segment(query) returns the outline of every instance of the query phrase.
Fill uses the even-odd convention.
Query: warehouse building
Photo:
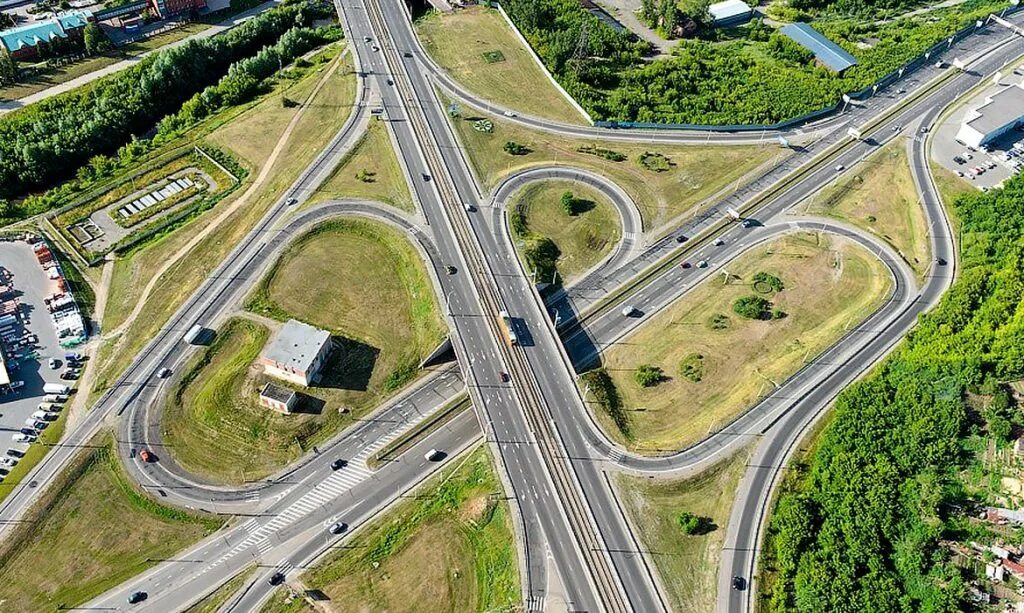
[[[978,148],[994,141],[1016,128],[1024,125],[1024,82],[1008,86],[985,98],[982,104],[968,111],[955,139],[967,146]]]
[[[809,23],[794,23],[782,27],[780,31],[796,43],[813,53],[818,63],[839,74],[858,63],[854,56],[813,28]]]
[[[749,20],[752,14],[752,10],[748,4],[742,0],[725,0],[721,2],[714,3],[708,6],[708,11],[712,19],[713,25],[723,27],[735,26],[744,23]]]
[[[267,375],[299,385],[307,386],[315,380],[329,353],[331,346],[331,338],[328,332],[295,320],[288,320],[281,329],[274,341],[260,359]]]

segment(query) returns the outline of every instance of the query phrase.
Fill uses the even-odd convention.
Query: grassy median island
[[[416,22],[416,31],[425,49],[435,61],[451,75],[453,79],[480,97],[525,113],[567,123],[584,124],[585,118],[550,81],[545,69],[540,66],[497,10],[474,6],[444,15],[432,11]]]
[[[165,410],[164,436],[173,456],[187,469],[216,482],[238,483],[268,476],[370,410],[416,375],[418,362],[439,343],[444,333],[435,298],[417,252],[394,230],[366,220],[342,220],[325,223],[294,242],[256,289],[246,306],[259,315],[282,320],[293,317],[332,331],[334,347],[319,380],[307,388],[297,388],[302,403],[295,414],[282,415],[258,405],[258,392],[268,380],[256,362],[272,333],[266,325],[238,317],[221,327],[213,343],[195,358],[176,381]]]
[[[325,86],[313,98],[288,139],[265,181],[249,198],[247,203],[236,210],[160,277],[160,281],[146,298],[141,311],[121,335],[104,341],[99,350],[97,373],[92,398],[105,390],[128,365],[137,353],[291,184],[344,123],[351,110],[354,93],[355,76],[348,59],[339,59],[337,69],[328,74]],[[299,108],[284,108],[279,95],[268,95],[228,118],[215,117],[208,138],[250,162],[254,167],[243,184],[216,207],[182,226],[115,260],[103,324],[103,333],[109,333],[129,319],[144,289],[168,260],[183,250],[196,235],[204,230],[240,197],[247,192]],[[298,75],[293,79],[280,79],[272,91],[296,100],[305,100],[327,69],[314,60],[313,67],[289,74]],[[341,51],[336,46],[323,51],[325,59],[336,57]]]
[[[375,200],[386,203],[408,212],[414,212],[413,201],[403,172],[393,148],[386,126],[382,121],[372,119],[366,131],[355,146],[341,162],[317,192],[312,201],[321,201],[334,198],[357,198]]]
[[[668,480],[619,475],[616,481],[618,492],[641,542],[657,570],[669,598],[671,609],[678,611],[714,611],[717,597],[718,567],[728,522],[737,488],[749,457],[749,449],[739,452],[692,477],[680,480]],[[698,519],[696,530],[688,534],[680,521],[684,512]]]
[[[809,212],[823,214],[843,220],[879,236],[897,250],[921,279],[930,264],[930,246],[924,210],[920,203],[911,172],[905,144],[902,140],[898,140],[869,157],[855,172],[813,198],[808,208]]]
[[[221,606],[227,602],[252,576],[256,570],[256,566],[251,566],[238,574],[221,585],[201,600],[185,610],[185,613],[217,613]]]
[[[480,447],[420,487],[413,496],[406,497],[371,524],[362,528],[346,546],[329,555],[325,561],[304,574],[301,579],[307,586],[325,591],[338,611],[399,611],[416,610],[427,603],[431,611],[499,611],[516,609],[520,599],[517,556],[507,502],[485,447]]]
[[[509,219],[517,249],[531,271],[536,271],[538,281],[550,283],[556,270],[559,284],[571,282],[597,264],[616,247],[621,238],[621,222],[615,209],[603,194],[588,186],[568,181],[546,181],[527,185],[513,198],[509,208]],[[569,193],[568,204],[562,203]]]
[[[796,233],[753,248],[726,266],[731,276],[727,285],[722,274],[709,278],[645,323],[638,331],[606,350],[601,359],[610,379],[626,428],[615,425],[607,410],[591,405],[611,435],[639,453],[659,454],[691,445],[723,426],[829,346],[876,309],[892,291],[891,274],[873,255],[849,241],[822,234]],[[644,366],[660,369],[661,376],[653,378],[638,376]],[[768,302],[767,310],[747,310],[754,297]],[[781,281],[783,291],[775,291],[765,277]]]
[[[114,587],[203,538],[221,526],[222,520],[216,517],[195,515],[162,506],[134,488],[114,454],[110,438],[105,436],[96,447],[80,456],[29,513],[25,522],[16,528],[0,549],[0,609],[7,611],[39,611],[79,605]]]
[[[734,146],[650,145],[609,141],[588,141],[534,131],[462,104],[460,116],[451,119],[474,170],[486,189],[492,189],[507,175],[526,168],[549,165],[570,166],[589,169],[615,182],[631,196],[640,208],[645,231],[657,230],[678,216],[696,212],[695,206],[722,190],[731,189],[735,183],[769,160],[790,154],[774,146]]]

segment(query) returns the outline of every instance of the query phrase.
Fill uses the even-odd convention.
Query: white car
[[[14,457],[5,457],[0,459],[0,465],[10,467],[14,467],[18,463],[18,459]]]
[[[162,379],[165,379],[170,376],[171,372],[170,368],[162,368],[158,371],[157,376]]]
[[[36,437],[34,436],[22,433],[17,433],[12,436],[12,440],[16,442],[23,442],[30,443],[35,441]]]
[[[835,166],[835,170],[836,172],[840,172],[844,170],[845,168],[845,166],[841,164],[839,164]]]
[[[441,452],[436,449],[430,449],[424,456],[426,460],[432,462],[440,459]]]
[[[631,305],[626,305],[621,309],[622,316],[627,317],[631,317],[634,313],[636,309]]]
[[[507,117],[516,117],[516,113],[515,112],[506,110],[508,111],[504,111],[503,115]]]
[[[37,420],[46,421],[51,421],[57,418],[58,414],[54,412],[50,412],[38,410],[32,414],[32,418]]]

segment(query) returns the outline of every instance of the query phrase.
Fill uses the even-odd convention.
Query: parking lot
[[[8,375],[15,388],[0,395],[0,457],[5,456],[7,449],[14,448],[24,451],[29,445],[12,441],[12,436],[20,432],[46,395],[43,388],[45,384],[68,384],[73,382],[60,379],[66,351],[59,344],[55,326],[49,315],[45,299],[57,292],[59,282],[50,278],[41,266],[31,245],[23,241],[0,241],[0,284],[8,286],[5,302],[16,304],[16,322],[5,326],[7,340],[2,341]],[[59,368],[50,368],[49,361],[52,357],[59,362]]]
[[[981,150],[969,147],[956,140],[961,124],[971,109],[980,105],[986,97],[1005,87],[1007,83],[1020,81],[1023,72],[1019,69],[1005,77],[1002,86],[989,85],[953,112],[936,128],[932,138],[931,156],[934,161],[960,176],[966,181],[980,189],[986,190],[1001,185],[1005,180],[1024,169],[1024,131],[1013,130]]]

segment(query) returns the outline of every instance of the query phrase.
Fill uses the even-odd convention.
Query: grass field
[[[608,432],[639,453],[659,454],[693,444],[720,428],[766,393],[840,338],[846,330],[873,312],[891,291],[892,279],[879,260],[859,246],[827,235],[797,233],[751,249],[727,266],[732,278],[726,286],[721,275],[708,279],[651,319],[635,333],[605,351],[602,359],[617,389],[630,421],[631,437],[628,441],[601,411],[596,411]],[[762,271],[778,276],[786,286],[781,292],[764,296],[787,315],[783,319],[749,320],[732,311],[735,299],[755,294],[751,277]],[[635,381],[634,372],[641,363],[662,368],[666,379],[651,387],[643,387]],[[686,366],[697,366],[701,373],[695,382],[684,374]]]
[[[355,77],[346,59],[342,69],[330,76],[326,85],[311,102],[308,110],[298,123],[284,151],[271,170],[271,175],[248,205],[235,212],[166,273],[145,305],[139,318],[119,338],[102,343],[98,357],[101,361],[92,395],[96,396],[114,381],[140,349],[259,219],[327,143],[349,115],[354,97]],[[172,233],[116,261],[103,324],[105,330],[114,329],[122,323],[138,301],[140,292],[166,261],[215,218],[218,210],[230,205],[248,186],[243,185],[215,208]],[[297,109],[289,109],[287,114],[280,113],[282,106],[279,96],[271,95],[209,135],[211,140],[224,143],[246,160],[265,160]],[[306,88],[307,94],[322,74],[314,70],[287,90],[288,97],[301,98],[296,88]],[[252,132],[253,138],[231,138]],[[265,121],[267,115],[275,118],[269,125]]]
[[[32,79],[6,87],[0,88],[0,100],[16,100],[69,81],[124,60],[139,56],[144,53],[179,40],[208,28],[209,24],[197,23],[189,23],[168,32],[162,33],[145,40],[129,44],[109,54],[98,55],[64,66],[44,69]]]
[[[418,362],[440,343],[444,330],[430,284],[416,251],[394,230],[366,220],[341,220],[320,226],[294,243],[254,292],[247,306],[258,314],[283,319],[294,317],[334,332],[334,348],[319,381],[301,391],[303,404],[298,413],[283,416],[258,405],[258,391],[267,379],[254,364],[270,334],[264,325],[238,318],[223,326],[213,344],[192,362],[182,374],[167,405],[163,432],[176,460],[189,470],[217,482],[237,483],[261,478],[278,470],[338,430],[353,423],[416,375]]]
[[[432,611],[504,611],[516,609],[520,599],[517,557],[507,503],[486,449],[481,447],[419,488],[416,493],[391,507],[387,513],[359,531],[348,545],[331,554],[323,563],[306,572],[301,579],[308,585],[326,593],[332,600],[327,604],[336,610],[353,611],[413,611],[428,608]]]
[[[353,149],[311,199],[310,203],[336,198],[360,198],[380,201],[409,212],[414,212],[414,206],[406,180],[394,151],[385,125],[382,121],[371,120],[365,133]]]
[[[732,189],[737,181],[771,158],[789,154],[775,146],[718,146],[650,145],[578,140],[530,130],[464,106],[461,117],[453,119],[453,123],[473,167],[485,189],[491,189],[504,177],[518,170],[543,165],[573,166],[592,170],[614,181],[635,200],[641,211],[645,232],[655,231],[678,216],[695,213],[700,203],[725,188]],[[614,161],[601,156],[578,151],[579,147],[594,147],[625,156],[623,161]],[[503,151],[507,141],[519,144],[530,150],[524,155],[512,155]],[[493,132],[481,132],[474,128],[475,120],[484,117],[493,123]],[[645,153],[661,154],[649,159],[663,163],[646,167],[639,161]]]
[[[497,10],[473,6],[460,11],[442,15],[434,10],[416,22],[416,30],[424,47],[434,60],[450,74],[453,79],[482,98],[524,113],[567,123],[580,124],[587,122],[585,118],[550,81],[545,71],[532,57],[529,50],[519,42],[513,31]]]
[[[619,475],[616,481],[618,492],[644,547],[648,552],[666,590],[671,610],[677,611],[712,612],[716,605],[718,568],[728,522],[739,481],[743,475],[750,450],[744,450],[692,477],[684,480],[667,480]],[[703,534],[686,535],[677,520],[682,511],[709,519],[713,529]]]
[[[192,606],[185,610],[185,613],[216,613],[225,602],[249,580],[257,568],[254,566],[243,571],[222,585],[216,590]]]
[[[898,141],[886,146],[859,165],[855,173],[822,192],[811,201],[808,212],[822,214],[841,219],[879,236],[897,250],[921,279],[930,264],[930,247],[924,210],[920,204],[911,173],[905,143]]]
[[[557,246],[560,255],[554,263],[561,283],[569,283],[597,264],[616,247],[621,238],[621,221],[614,207],[603,194],[588,186],[570,181],[546,181],[527,185],[514,197],[510,206],[510,215],[518,249],[521,254],[527,249],[532,237],[546,237]],[[560,198],[567,191],[572,193],[574,198],[582,201],[576,214],[570,215],[561,207]],[[515,219],[515,214],[521,215],[522,229]],[[543,278],[538,281],[551,282],[551,278]]]
[[[293,597],[290,588],[286,587],[279,587],[264,604],[260,611],[262,613],[311,613],[316,611],[307,601],[300,597]]]
[[[31,511],[27,522],[15,530],[0,551],[0,581],[3,585],[0,608],[7,611],[41,611],[78,605],[121,583],[211,533],[222,524],[219,518],[194,516],[163,506],[136,492],[114,456],[109,439],[80,458],[72,468],[58,478],[63,480],[45,494],[41,504]]]

